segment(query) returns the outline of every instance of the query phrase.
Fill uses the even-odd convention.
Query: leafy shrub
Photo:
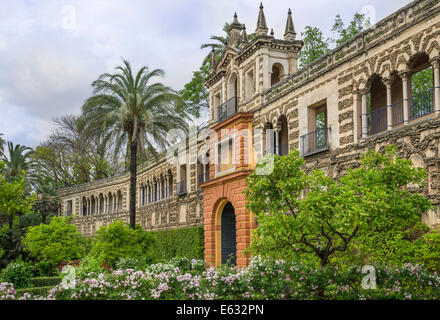
[[[84,241],[81,234],[75,225],[68,223],[69,218],[57,217],[53,217],[48,225],[42,224],[38,226],[30,227],[23,242],[26,250],[28,250],[32,256],[40,261],[44,261],[53,266],[58,264],[63,261],[72,260],[80,258],[84,255]]]
[[[115,267],[117,261],[121,258],[132,257],[136,257],[141,255],[141,247],[137,242],[137,231],[132,229],[122,221],[115,221],[107,226],[103,226],[98,229],[95,235],[95,241],[90,252],[90,256],[100,259],[109,266],[113,268]]]
[[[0,280],[3,282],[13,283],[15,288],[27,288],[30,284],[30,280],[33,276],[33,270],[32,266],[22,261],[18,260],[10,263],[10,264],[0,272]]]
[[[82,260],[79,267],[75,268],[75,270],[76,274],[79,278],[84,279],[89,276],[98,274],[105,271],[104,267],[103,266],[103,260],[98,257],[88,256],[83,259]]]
[[[440,232],[433,231],[424,234],[422,237],[415,239],[410,239],[401,233],[390,234],[386,237],[381,236],[374,239],[374,245],[370,245],[369,251],[369,261],[374,264],[390,264],[398,266],[402,266],[409,263],[422,265],[427,270],[440,272]]]
[[[199,273],[206,271],[207,267],[206,262],[203,260],[199,260],[195,259],[197,260],[191,261],[191,270],[195,272],[201,272]]]
[[[131,269],[137,270],[142,269],[143,265],[143,264],[139,259],[128,257],[124,258],[120,258],[116,264],[116,269],[122,270]]]
[[[170,260],[169,263],[177,267],[182,271],[189,271],[191,268],[191,262],[189,258],[185,257],[175,257]]]
[[[195,257],[199,259],[204,259],[204,240],[203,227],[191,227],[189,228],[185,228],[170,230],[153,231],[149,233],[154,234],[156,240],[154,246],[154,250],[156,253],[157,259],[164,260],[168,260],[177,257],[186,257],[191,259]]]
[[[5,224],[0,230],[0,268],[5,267],[10,261],[14,261],[21,256],[24,260],[28,260],[29,256],[27,252],[23,249],[23,238],[26,234],[29,227],[34,226],[41,224],[41,219],[39,215],[35,214],[25,214],[14,219],[12,224],[12,228],[9,228],[9,225]],[[2,250],[5,254],[1,255]]]
[[[56,265],[53,264],[46,261],[37,261],[34,265],[34,266],[40,277],[44,277],[49,276],[53,274],[55,269],[56,269]]]
[[[61,277],[37,277],[30,279],[30,282],[33,287],[47,287],[51,286],[53,287],[61,283],[62,279]]]
[[[17,289],[16,291],[18,296],[30,295],[36,297],[46,297],[53,288],[53,287],[57,285],[50,285],[52,286],[39,287],[35,287],[23,289]]]
[[[166,263],[156,263],[158,264],[154,264],[147,267],[147,271],[150,271],[151,273],[158,274],[172,272],[176,269],[176,266],[172,264]]]

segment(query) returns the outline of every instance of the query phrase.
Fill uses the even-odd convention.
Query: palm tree
[[[108,140],[115,143],[115,150],[129,149],[130,155],[129,160],[130,182],[129,194],[130,212],[130,227],[135,229],[136,207],[136,177],[137,171],[138,149],[142,152],[146,150],[164,151],[169,143],[166,138],[168,130],[176,128],[186,131],[186,115],[176,110],[181,101],[180,97],[175,91],[159,82],[150,84],[151,79],[158,76],[164,76],[164,72],[159,69],[149,71],[148,67],[142,67],[134,77],[129,61],[123,60],[124,65],[116,68],[117,72],[113,74],[103,74],[92,84],[94,95],[87,99],[82,108],[82,114],[78,121],[80,128],[100,128],[103,135],[112,137]]]
[[[0,134],[0,156],[2,156],[4,151],[4,144],[6,143],[4,139],[2,138],[3,134]]]
[[[5,154],[2,154],[1,160],[6,164],[7,171],[7,175],[12,178],[16,177],[23,171],[29,171],[32,169],[34,162],[30,156],[35,152],[31,148],[24,146],[18,144],[14,146],[13,142],[8,142],[9,159]]]
[[[226,33],[226,36],[211,36],[211,38],[209,39],[216,41],[215,43],[210,43],[202,44],[200,48],[202,49],[209,48],[214,49],[216,56],[216,57],[220,56],[227,45],[229,41],[229,36],[231,28],[231,24],[227,23],[226,22],[223,28],[224,33]],[[205,58],[203,64],[204,65],[210,62],[210,52]]]
[[[50,215],[56,215],[58,209],[59,199],[56,193],[56,188],[55,184],[52,179],[46,176],[39,176],[36,183],[35,187],[35,191],[37,195],[37,198],[33,205],[34,212],[37,212],[41,215],[42,223],[46,225],[47,219]]]
[[[216,41],[216,42],[202,44],[201,49],[209,48],[213,49],[217,58],[218,59],[221,55],[226,47],[229,41],[230,37],[231,24],[229,23],[225,23],[223,29],[222,28],[223,32],[227,35],[223,36],[211,36],[211,38],[209,39]],[[205,58],[203,61],[203,65],[211,63],[210,62],[210,57],[211,53],[209,53]],[[255,37],[255,33],[250,33],[252,34],[248,34],[248,41],[252,41]]]

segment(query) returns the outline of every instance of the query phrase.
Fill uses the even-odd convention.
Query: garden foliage
[[[421,168],[414,168],[411,161],[398,157],[395,146],[388,146],[383,154],[375,151],[369,151],[361,158],[361,166],[356,169],[351,169],[337,181],[320,170],[305,171],[305,161],[295,149],[289,155],[282,157],[275,155],[273,171],[266,175],[259,175],[258,170],[247,178],[248,188],[246,192],[247,208],[257,215],[258,227],[250,251],[255,254],[266,254],[281,258],[300,260],[319,261],[323,268],[339,253],[357,249],[359,254],[385,256],[396,248],[384,246],[390,235],[408,235],[426,230],[426,226],[421,223],[421,215],[431,208],[430,202],[422,195],[410,191],[411,187],[425,185],[426,172]],[[266,158],[257,166],[262,167]]]

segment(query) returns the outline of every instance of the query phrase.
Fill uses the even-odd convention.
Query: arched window
[[[108,211],[109,213],[113,212],[113,197],[111,193],[109,191],[108,196]]]
[[[252,68],[251,70],[247,71],[246,74],[246,101],[248,101],[252,99],[254,95],[255,91],[254,88],[254,72]]]
[[[411,85],[409,88],[409,120],[420,118],[432,113],[434,110],[433,96],[434,88],[434,84],[433,69],[430,63],[429,56],[424,52],[413,57],[410,62],[409,66],[411,73]]]
[[[237,75],[234,71],[229,78],[228,83],[227,92],[228,100],[233,98],[236,97],[237,97],[238,89],[238,80]]]
[[[91,198],[91,215],[95,214],[96,213],[95,209],[96,211],[96,203],[95,198],[93,195]]]
[[[269,122],[265,124],[264,129],[264,133],[265,137],[263,142],[264,144],[264,151],[265,155],[269,153],[274,154],[276,153],[276,146],[275,135],[273,125],[271,122]]]
[[[117,208],[119,212],[122,211],[123,203],[122,204],[123,200],[122,193],[120,190],[117,193],[117,204],[118,208]]]
[[[288,138],[288,124],[286,116],[282,115],[278,121],[279,123],[279,128],[280,130],[278,134],[278,154],[281,156],[287,155],[289,151]]]
[[[87,215],[87,200],[84,196],[82,199],[82,215],[85,216]]]
[[[100,194],[99,195],[99,212],[100,214],[104,212],[104,198],[102,193]]]
[[[283,66],[279,63],[275,63],[272,67],[271,78],[271,86],[275,85],[277,83],[283,78],[284,74],[284,70]]]

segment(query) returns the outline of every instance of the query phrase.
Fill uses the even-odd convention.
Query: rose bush
[[[223,266],[217,270],[213,268],[201,271],[192,270],[188,272],[172,264],[153,264],[144,271],[129,269],[91,275],[84,278],[77,277],[74,289],[65,289],[61,284],[53,288],[47,297],[33,297],[28,294],[18,297],[12,284],[4,283],[0,286],[0,299],[45,299],[68,300],[153,300],[157,299],[196,300],[229,299],[298,299],[302,300],[319,299],[440,299],[440,276],[426,271],[419,265],[408,264],[398,268],[375,266],[376,289],[363,289],[362,282],[366,275],[360,266],[354,266],[343,271],[331,266],[321,268],[311,265],[269,259],[258,256],[253,258],[247,268],[227,267]]]

